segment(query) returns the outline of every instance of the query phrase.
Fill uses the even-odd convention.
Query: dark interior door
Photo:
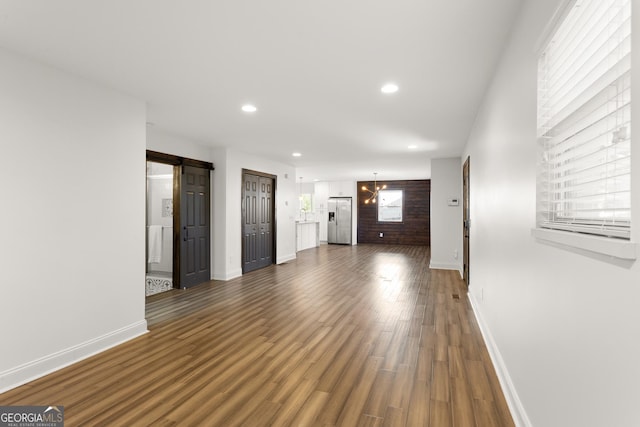
[[[184,165],[182,169],[180,197],[180,286],[184,289],[210,280],[210,174],[209,169]]]
[[[468,288],[469,284],[469,239],[470,217],[470,196],[469,173],[469,159],[468,157],[463,166],[463,278]]]
[[[267,266],[273,263],[273,235],[272,231],[273,227],[272,217],[273,209],[273,179],[264,177],[260,177],[259,186],[259,201],[260,205],[259,226],[259,240],[258,263],[258,268]]]
[[[274,179],[245,172],[243,176],[242,214],[243,230],[243,273],[249,272],[269,265],[273,263],[273,231],[274,225],[273,221]]]

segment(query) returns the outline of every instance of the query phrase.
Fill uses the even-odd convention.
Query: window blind
[[[593,234],[626,239],[630,239],[631,201],[630,195],[631,149],[630,111],[631,107],[631,0],[579,0],[574,3],[539,57],[538,67],[538,141],[541,155],[539,161],[537,209],[537,227]]]

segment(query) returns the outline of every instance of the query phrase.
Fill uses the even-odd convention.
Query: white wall
[[[166,154],[170,154],[183,157],[207,162],[211,162],[211,148],[205,145],[162,130],[154,126],[147,126],[147,138],[146,149]]]
[[[614,259],[542,243],[532,238],[531,231],[535,224],[536,164],[536,92],[537,46],[547,24],[561,2],[557,0],[525,0],[511,38],[485,100],[462,158],[471,157],[470,295],[505,384],[519,424],[549,427],[558,426],[640,426],[640,413],[637,406],[640,393],[640,312],[637,305],[640,298],[640,269],[637,262],[621,262]],[[633,102],[640,102],[640,38],[640,3],[634,0]],[[633,240],[637,242],[640,236],[640,186],[633,186]],[[640,171],[640,156],[634,151],[634,183]],[[638,109],[633,108],[633,127],[640,123]]]
[[[0,362],[0,392],[146,332],[145,299],[145,104],[52,68],[47,67],[0,49],[0,140],[3,162],[0,172],[0,184],[4,201],[0,213],[0,222],[3,226],[0,248],[1,272],[0,322],[3,326]],[[113,268],[104,268],[105,262]]]
[[[322,242],[327,242],[328,238],[328,209],[329,187],[329,182],[316,182],[314,190],[314,205],[316,214],[315,218],[319,223],[319,240]]]
[[[431,187],[430,210],[431,255],[430,268],[458,270],[462,273],[462,223],[463,219],[461,159],[457,158],[431,159]],[[458,206],[448,206],[448,199],[457,198],[459,202]]]
[[[229,268],[227,262],[229,258],[228,254],[227,245],[228,238],[227,231],[227,225],[228,221],[227,214],[227,194],[232,191],[227,189],[227,148],[215,148],[211,150],[211,158],[214,164],[215,169],[212,174],[212,191],[211,204],[212,222],[213,226],[211,231],[212,245],[212,260],[211,264],[212,268],[212,279],[221,280],[227,280],[238,275],[236,273],[232,274],[226,274]],[[238,215],[241,215],[241,211],[238,211]]]
[[[242,275],[242,246],[241,207],[242,170],[246,169],[276,175],[276,263],[281,263],[296,258],[295,223],[298,207],[298,202],[295,179],[295,169],[291,166],[263,159],[250,154],[230,149],[213,149],[211,158],[216,166],[215,181],[221,180],[214,185],[213,204],[218,206],[214,212],[215,218],[214,233],[216,240],[223,234],[225,243],[224,247],[215,246],[214,261],[214,279],[228,280]],[[219,164],[225,166],[218,169]],[[223,182],[225,188],[220,188]]]

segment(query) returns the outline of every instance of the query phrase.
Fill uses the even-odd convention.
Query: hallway
[[[187,290],[174,290],[147,298],[148,334],[28,384],[0,395],[2,405],[55,404],[64,405],[67,425],[154,425],[261,426],[265,425],[418,426],[509,426],[513,424],[488,354],[466,296],[458,271],[428,270],[428,247],[370,245],[348,246],[324,245],[298,253],[298,259],[281,265],[273,265],[224,283],[215,281]]]

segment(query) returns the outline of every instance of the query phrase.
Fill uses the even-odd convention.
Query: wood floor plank
[[[365,363],[360,376],[357,382],[354,386],[345,404],[338,420],[338,424],[347,426],[356,425],[359,419],[364,415],[363,410],[366,403],[371,392],[372,385],[373,385],[379,369],[383,362],[383,358],[377,357],[368,357]]]
[[[302,378],[293,391],[282,404],[280,409],[272,423],[273,426],[288,426],[301,408],[314,391],[317,381]]]
[[[447,402],[439,401],[435,400],[431,400],[430,415],[430,421],[429,426],[434,427],[452,427],[451,413],[450,404]]]
[[[389,401],[389,405],[397,408],[407,409],[411,395],[411,391],[415,377],[415,368],[408,365],[400,365],[395,374],[391,387]]]
[[[345,344],[340,352],[334,357],[329,365],[323,370],[322,374],[319,378],[318,390],[332,392],[339,382],[344,381],[343,373],[347,366],[351,361],[355,355],[357,359],[355,363],[357,364],[359,359],[364,360],[370,350],[363,348],[364,333],[361,331],[354,331],[350,338]]]
[[[471,391],[473,398],[481,400],[493,401],[493,393],[490,385],[488,381],[483,363],[478,361],[466,361],[466,370],[470,379]]]
[[[400,408],[388,407],[383,420],[383,427],[402,427],[406,425],[405,421],[406,419],[406,411]],[[427,425],[428,419],[426,419],[424,424],[420,423],[417,425]]]
[[[449,375],[454,378],[466,378],[465,361],[463,360],[462,349],[459,347],[453,346],[449,346],[448,350],[449,368]]]
[[[355,425],[358,427],[381,427],[383,422],[383,418],[379,418],[368,415],[362,415],[359,419],[357,424]]]
[[[452,424],[455,426],[476,426],[476,418],[474,413],[474,409],[468,387],[468,382],[463,378],[451,378],[451,394]]]
[[[493,396],[494,400],[494,405],[498,413],[498,418],[504,426],[513,426],[514,424],[505,397],[503,393],[496,373],[494,367],[491,362],[488,352],[486,350],[481,352],[480,357],[484,362],[484,366]]]
[[[480,400],[473,400],[474,414],[476,421],[476,426],[481,427],[492,427],[513,426],[513,423],[510,423],[501,419],[493,402]]]
[[[379,418],[384,418],[386,412],[389,405],[390,394],[389,394],[395,373],[387,370],[378,370],[375,381],[369,394],[367,403],[364,409],[364,414]]]
[[[323,392],[315,390],[311,395],[304,404],[303,404],[293,420],[292,419],[291,425],[298,426],[306,426],[313,425],[318,416],[324,407],[326,402],[329,397],[329,393]]]
[[[465,425],[510,427],[514,425],[458,272],[429,269],[429,247],[373,245],[325,245],[298,253],[296,260],[262,269],[226,282],[214,281],[186,290],[174,290],[147,298],[147,319],[150,333],[0,395],[0,405],[63,404],[67,426],[103,425],[154,426],[204,425],[211,426],[315,425],[320,426],[460,426]]]
[[[331,394],[324,411],[321,415],[322,422],[329,424],[337,424],[337,421],[344,408],[346,402],[354,387],[361,372],[364,368],[365,363],[371,350],[371,345],[361,345],[352,356],[348,363],[344,368],[331,391]]]
[[[414,426],[427,425],[429,418],[429,413],[430,405],[427,403],[430,402],[430,386],[427,381],[417,380],[414,383],[407,412],[406,426]]]
[[[268,378],[269,376],[267,372],[263,373],[265,380],[259,377],[253,387],[240,390],[244,398],[238,397],[243,403],[238,407],[234,413],[227,417],[224,423],[225,427],[230,427],[254,424],[252,416],[260,407],[263,403],[268,402],[267,397],[272,394],[278,385],[272,382]],[[275,407],[279,408],[281,406],[275,403]]]
[[[435,333],[435,348],[434,357],[436,361],[447,362],[448,360],[449,342],[449,338],[446,334],[440,333]]]
[[[419,353],[418,358],[418,362],[415,380],[425,382],[430,381],[432,377],[433,353],[433,349],[426,349],[421,347]]]
[[[450,385],[449,368],[448,363],[440,361],[435,361],[433,368],[433,377],[431,382],[432,386],[432,399],[441,402],[450,402]]]

